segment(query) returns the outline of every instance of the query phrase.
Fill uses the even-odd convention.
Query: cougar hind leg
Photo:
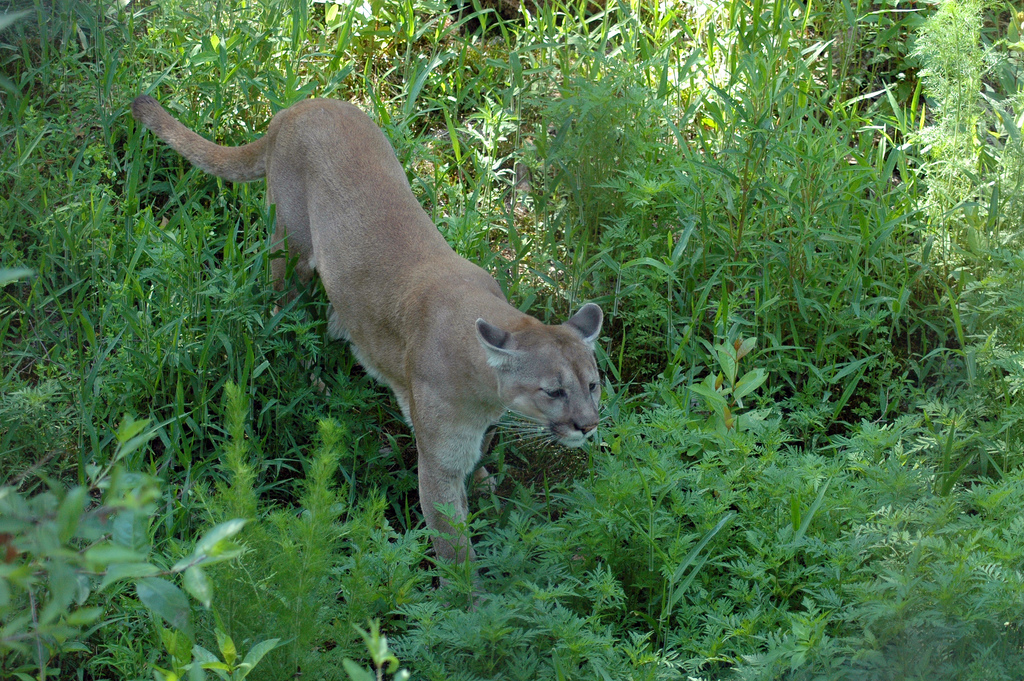
[[[279,314],[282,307],[290,304],[297,298],[309,292],[311,279],[316,269],[316,261],[312,254],[296,253],[288,247],[286,230],[280,222],[276,225],[273,240],[273,250],[278,256],[271,259],[271,271],[274,289],[279,293],[278,301],[273,308],[273,315]],[[331,393],[326,384],[316,371],[311,371],[316,363],[311,359],[301,360],[302,367],[310,372],[310,382],[316,391],[326,397],[330,397]],[[294,273],[298,280],[297,285],[289,285],[288,269],[290,262],[294,262]],[[331,320],[328,324],[328,334],[333,340],[335,336],[331,335]],[[332,307],[331,319],[335,318]]]

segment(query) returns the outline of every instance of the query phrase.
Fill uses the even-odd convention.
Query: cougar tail
[[[131,103],[132,116],[192,163],[207,172],[233,182],[243,182],[261,179],[266,175],[266,136],[251,143],[236,147],[222,146],[205,139],[189,129],[175,119],[152,96],[140,95]]]

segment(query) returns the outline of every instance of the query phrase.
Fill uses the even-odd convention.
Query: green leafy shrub
[[[220,593],[212,608],[226,635],[248,647],[271,637],[282,641],[261,665],[260,674],[268,678],[289,678],[298,670],[325,678],[338,678],[341,658],[361,649],[354,624],[387,614],[403,603],[416,602],[422,598],[419,587],[426,576],[417,567],[425,552],[420,534],[397,535],[384,519],[385,499],[375,495],[357,509],[348,506],[346,490],[338,488],[335,480],[351,442],[346,429],[336,421],[322,420],[318,425],[320,442],[306,463],[305,478],[295,483],[296,508],[268,508],[255,489],[256,474],[251,461],[258,458],[247,435],[248,400],[237,386],[227,384],[225,403],[228,439],[224,445],[222,464],[224,479],[214,490],[203,492],[204,506],[215,523],[234,516],[253,519],[238,537],[246,548],[236,567],[225,566],[212,575]]]
[[[360,667],[349,659],[343,660],[343,665],[351,681],[376,681],[382,680],[385,668],[395,681],[406,681],[410,676],[406,670],[399,670],[399,661],[389,649],[386,637],[380,633],[379,620],[370,620],[370,632],[357,628],[358,633],[362,636],[372,659],[376,674]]]
[[[195,636],[188,599],[183,591],[163,577],[182,573],[185,590],[208,608],[212,595],[212,585],[204,570],[211,565],[232,559],[239,553],[229,541],[245,521],[232,520],[217,526],[200,538],[191,554],[171,566],[162,566],[167,556],[151,555],[153,542],[150,518],[161,497],[158,480],[146,475],[124,471],[122,462],[147,444],[156,434],[148,421],[124,417],[114,436],[117,444],[109,462],[103,468],[94,464],[87,467],[87,484],[64,490],[52,482],[52,489],[25,499],[14,487],[0,487],[0,534],[5,554],[0,577],[0,662],[5,670],[24,677],[29,669],[36,669],[39,679],[62,674],[60,667],[50,668],[51,660],[65,655],[90,652],[83,627],[94,624],[93,631],[110,625],[112,620],[98,621],[113,609],[109,596],[104,603],[98,596],[111,586],[132,578],[140,601],[154,614],[154,623],[165,645],[185,656]],[[159,620],[174,628],[166,630]]]
[[[979,516],[977,501],[933,495],[936,468],[922,467],[916,451],[920,429],[912,420],[881,429],[865,423],[861,437],[834,453],[807,451],[791,445],[778,417],[770,416],[743,433],[726,434],[675,408],[666,408],[621,420],[609,436],[612,456],[596,458],[593,482],[582,481],[558,503],[563,530],[552,550],[562,557],[563,583],[603,569],[621,590],[625,605],[605,614],[627,631],[650,630],[650,648],[681,662],[689,674],[716,679],[730,667],[742,678],[891,678],[913,658],[915,674],[959,679],[988,660],[999,675],[1020,665],[1019,632],[1011,625],[1024,597],[1024,583],[1001,557],[1021,552],[1014,539],[1021,528],[1013,509],[1020,477],[978,485],[978,497],[1010,514],[996,525]]]
[[[126,418],[116,432],[117,444],[110,464],[104,467],[90,466],[86,483],[67,490],[54,480],[47,489],[26,498],[13,486],[0,487],[0,541],[4,554],[0,569],[0,670],[29,675],[33,671],[40,678],[61,671],[61,658],[90,651],[83,641],[85,628],[94,625],[104,626],[103,590],[121,580],[140,577],[143,573],[133,567],[143,564],[151,547],[147,529],[149,516],[161,496],[157,480],[145,475],[127,472],[116,464],[144,445],[156,434],[147,422]],[[158,569],[149,565],[150,575]]]

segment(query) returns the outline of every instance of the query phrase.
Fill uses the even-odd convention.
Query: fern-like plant
[[[323,420],[319,424],[320,443],[306,465],[306,478],[297,484],[298,509],[263,509],[257,501],[254,469],[248,459],[253,454],[244,428],[249,405],[241,390],[233,384],[226,385],[226,409],[229,439],[224,447],[222,469],[227,482],[220,483],[208,502],[214,521],[239,516],[253,519],[240,538],[248,548],[237,569],[221,570],[214,578],[220,591],[213,610],[222,621],[226,633],[245,647],[273,636],[286,642],[268,656],[260,671],[269,678],[290,678],[305,665],[319,635],[329,629],[329,622],[338,616],[334,569],[341,555],[341,541],[346,532],[344,497],[334,482],[347,432],[337,421]]]
[[[925,165],[928,182],[928,204],[933,220],[940,220],[946,211],[971,197],[976,186],[972,179],[976,177],[979,145],[978,129],[982,115],[980,97],[984,58],[980,47],[982,0],[944,0],[936,14],[922,26],[916,51],[925,65],[922,75],[934,116],[933,123],[922,130],[919,137],[928,150],[929,162]]]

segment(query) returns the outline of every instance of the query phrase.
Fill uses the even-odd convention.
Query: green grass
[[[1024,663],[1022,556],[1024,350],[1021,227],[1021,16],[1001,3],[804,3],[728,0],[708,3],[528,2],[515,23],[422,0],[336,5],[284,0],[131,3],[30,1],[0,27],[0,678],[149,678],[209,655],[236,667],[250,651],[264,652],[252,678],[360,678],[346,658],[380,669],[385,650],[356,631],[374,620],[413,679],[762,679],[1017,678]],[[387,131],[427,212],[457,251],[493,272],[514,304],[548,322],[593,299],[608,315],[598,353],[605,380],[602,437],[584,454],[524,448],[501,438],[488,464],[499,472],[498,493],[471,502],[480,574],[431,563],[418,506],[413,440],[389,394],[364,375],[343,345],[326,342],[322,295],[277,310],[268,271],[272,250],[262,184],[230,185],[197,171],[133,122],[126,106],[139,92],[150,92],[187,125],[223,143],[238,144],[260,135],[275,112],[309,95],[352,99]],[[210,528],[235,517],[250,520],[237,536],[246,553],[187,573]],[[327,397],[309,384],[309,362],[331,388]]]

